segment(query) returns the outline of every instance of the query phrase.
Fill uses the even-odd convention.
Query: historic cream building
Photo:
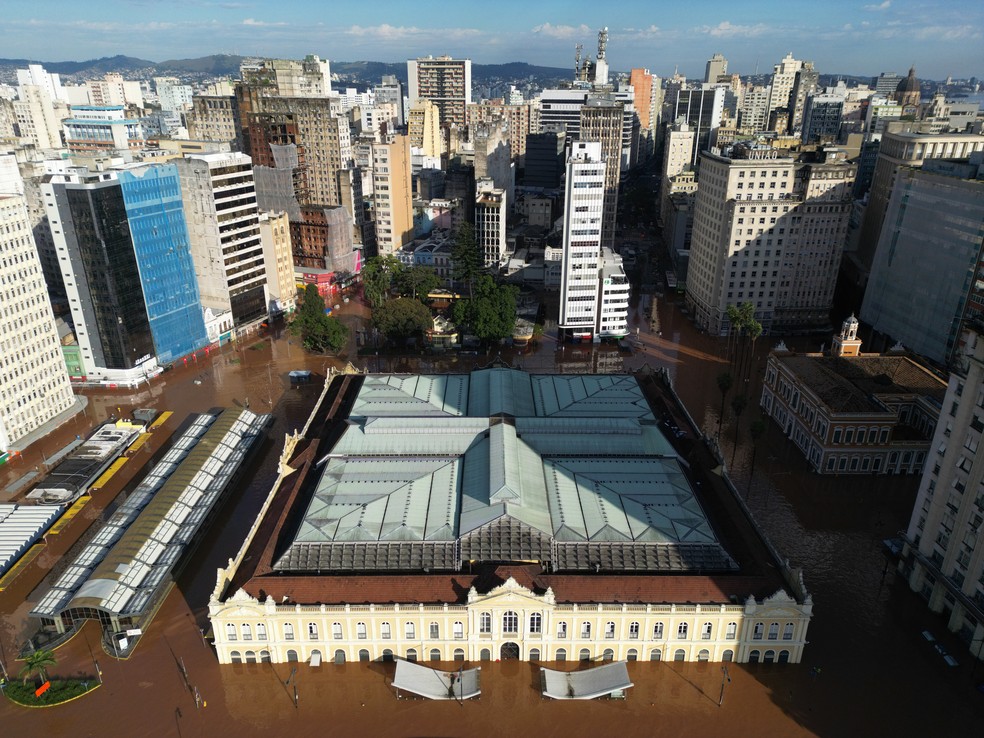
[[[800,662],[813,607],[799,571],[790,570],[751,522],[734,492],[721,478],[695,466],[689,440],[672,443],[660,432],[655,406],[672,413],[657,381],[646,375],[532,375],[506,368],[491,368],[464,375],[349,375],[333,381],[311,418],[327,418],[321,428],[311,422],[302,434],[288,439],[278,479],[239,554],[221,571],[208,608],[220,663],[379,660],[475,661],[515,658],[526,660],[643,660]]]

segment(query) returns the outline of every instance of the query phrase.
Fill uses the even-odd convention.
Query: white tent
[[[541,668],[542,693],[546,696],[555,699],[568,699],[583,700],[624,693],[625,689],[634,686],[629,679],[625,662],[618,661],[585,671],[567,672]]]
[[[458,700],[469,699],[480,695],[480,683],[479,678],[480,668],[468,669],[452,672],[443,672],[411,662],[401,660],[397,662],[393,685],[398,690],[402,690],[431,699],[440,700]]]

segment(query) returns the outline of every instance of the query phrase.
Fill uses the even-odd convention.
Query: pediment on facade
[[[554,604],[553,590],[549,589],[542,595],[538,595],[528,588],[518,583],[511,575],[504,583],[483,594],[478,593],[474,586],[469,590],[468,599],[469,604],[496,600],[498,604],[522,603],[531,601],[541,604]]]
[[[220,608],[216,610],[215,615],[222,616],[248,615],[257,613],[263,610],[263,606],[258,600],[254,598],[242,589],[239,589],[234,595],[224,602]]]

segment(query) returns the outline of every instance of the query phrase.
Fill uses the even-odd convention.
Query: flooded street
[[[248,402],[251,410],[275,413],[275,421],[245,477],[199,545],[130,660],[119,662],[101,651],[97,624],[91,622],[57,653],[57,675],[93,674],[98,660],[106,684],[81,700],[51,709],[27,710],[0,699],[0,719],[5,735],[180,736],[231,735],[586,735],[613,732],[628,736],[932,736],[977,734],[984,718],[984,697],[974,686],[984,680],[984,665],[975,670],[969,656],[888,564],[881,542],[906,526],[918,484],[917,477],[823,478],[809,473],[800,454],[771,422],[758,444],[753,477],[748,424],[757,417],[762,365],[775,339],[759,338],[737,445],[730,408],[721,429],[720,444],[736,486],[778,550],[803,572],[816,604],[804,664],[731,664],[721,707],[722,665],[710,663],[628,663],[633,686],[624,701],[553,702],[540,699],[536,666],[521,661],[482,664],[482,699],[464,704],[397,699],[390,686],[393,664],[297,665],[298,705],[284,682],[291,673],[288,665],[246,664],[219,667],[201,632],[217,568],[235,555],[272,482],[284,435],[302,427],[321,389],[320,378],[308,386],[291,387],[286,372],[303,368],[321,375],[342,361],[304,354],[296,338],[257,336],[172,370],[135,393],[88,391],[88,410],[0,471],[2,490],[102,419],[146,405],[175,413],[83,512],[90,517],[65,531],[70,538],[112,505],[113,496],[135,479],[191,413]],[[550,331],[531,351],[503,350],[500,358],[529,371],[616,372],[648,365],[665,367],[698,428],[716,436],[721,399],[715,377],[728,369],[725,340],[698,334],[674,302],[660,303],[660,336],[650,332],[646,304],[634,303],[631,328],[640,346],[632,355],[609,346],[558,346]],[[20,669],[13,657],[31,632],[25,614],[45,589],[37,583],[68,543],[56,542],[0,598],[0,656],[13,676]],[[463,371],[496,357],[356,357],[354,335],[347,354],[357,367],[383,371]],[[929,628],[961,663],[950,669],[919,634]],[[341,309],[342,320],[357,328],[366,310],[355,300]],[[206,705],[196,709],[193,689],[197,687]],[[822,339],[795,345],[817,350]]]

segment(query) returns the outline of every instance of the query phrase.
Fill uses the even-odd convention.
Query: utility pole
[[[726,684],[731,682],[731,678],[728,669],[727,665],[722,665],[722,678],[721,689],[718,706],[722,706],[725,694],[725,690]]]

